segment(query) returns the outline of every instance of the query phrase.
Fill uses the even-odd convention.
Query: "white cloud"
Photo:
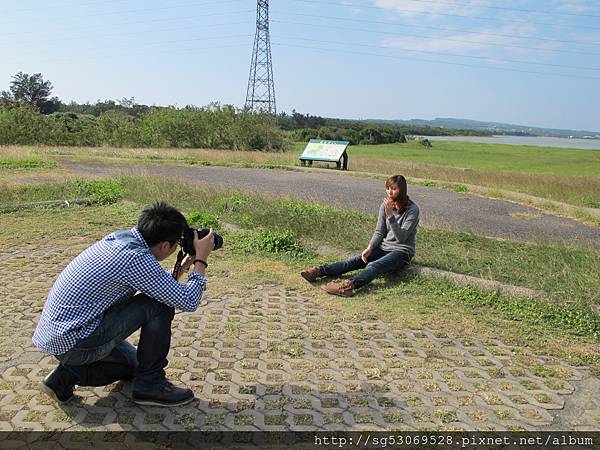
[[[554,7],[552,10],[565,12],[577,14],[594,14],[596,15],[600,14],[600,9],[598,5],[592,5],[589,1],[573,0],[561,0],[554,3]],[[552,6],[551,3],[548,7]]]
[[[460,4],[450,2],[449,0],[446,4],[443,0],[438,1],[434,0],[374,0],[375,5],[385,10],[393,11],[401,16],[408,17],[425,14],[432,16],[445,14],[468,15],[473,15],[477,14],[489,4],[489,0],[471,0],[461,1]]]
[[[449,33],[429,38],[415,36],[399,37],[391,37],[384,39],[383,45],[390,48],[431,52],[438,52],[468,55],[472,54],[496,56],[502,55],[535,53],[537,58],[542,58],[548,53],[542,53],[522,47],[534,47],[546,49],[556,48],[556,46],[544,43],[525,41],[517,36],[534,35],[536,30],[533,26],[525,24],[518,25],[506,25],[500,28],[481,29],[474,32],[459,32]],[[429,35],[430,33],[415,32],[415,34]]]

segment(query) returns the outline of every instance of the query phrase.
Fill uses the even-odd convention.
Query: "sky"
[[[600,131],[600,1],[590,0],[270,0],[270,38],[277,110],[348,119],[399,119],[451,117],[543,127]],[[53,94],[65,102],[93,103],[99,100],[133,98],[138,103],[153,105],[202,106],[215,102],[244,107],[256,24],[256,1],[246,0],[172,0],[79,0],[4,0],[0,23],[0,90],[7,90],[16,72],[39,73],[54,85]]]

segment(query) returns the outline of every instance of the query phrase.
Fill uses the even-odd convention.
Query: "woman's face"
[[[387,196],[394,201],[397,201],[400,194],[400,190],[398,186],[397,185],[392,183],[386,188]]]

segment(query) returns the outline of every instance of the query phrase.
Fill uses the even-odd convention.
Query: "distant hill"
[[[600,131],[575,130],[543,128],[494,122],[488,122],[465,119],[445,118],[436,118],[432,120],[415,119],[405,120],[388,120],[368,119],[367,122],[403,125],[411,125],[435,127],[455,129],[468,129],[488,132],[499,135],[532,136],[570,137],[592,139],[600,139]]]

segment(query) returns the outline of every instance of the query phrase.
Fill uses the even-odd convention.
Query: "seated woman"
[[[390,272],[396,271],[407,265],[415,254],[417,226],[419,222],[419,207],[407,196],[407,185],[405,177],[401,175],[395,175],[388,178],[386,182],[386,195],[379,209],[378,220],[374,233],[367,248],[359,255],[353,256],[346,260],[307,269],[301,272],[301,276],[309,282],[313,282],[322,277],[335,277],[354,270],[363,269],[352,277],[344,281],[321,286],[327,293],[348,297],[353,295],[355,290],[371,282],[375,277]]]

